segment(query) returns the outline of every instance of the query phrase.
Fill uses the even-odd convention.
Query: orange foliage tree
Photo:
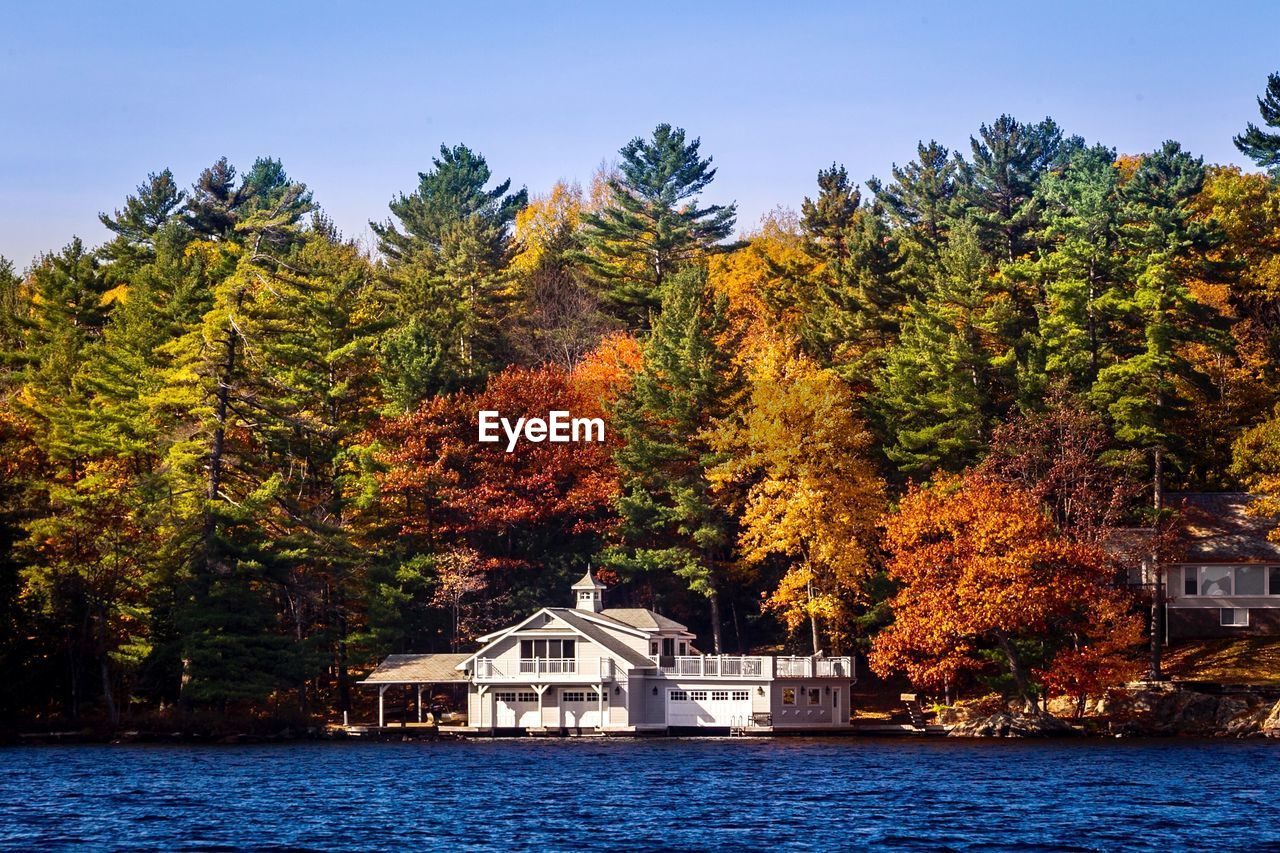
[[[589,548],[592,537],[603,532],[612,522],[611,507],[617,480],[612,460],[613,435],[606,425],[605,442],[582,443],[520,442],[508,453],[505,443],[478,442],[478,411],[494,410],[513,422],[520,417],[547,417],[551,410],[564,410],[576,417],[596,417],[603,409],[601,397],[613,394],[625,379],[626,342],[611,341],[611,349],[585,361],[580,374],[550,365],[534,369],[512,367],[492,377],[484,391],[432,398],[411,413],[384,422],[375,432],[383,468],[378,479],[381,509],[417,549],[433,551],[464,546],[475,549],[485,569],[537,565],[546,553]]]
[[[880,676],[899,670],[920,686],[940,689],[977,675],[990,674],[995,660],[1003,660],[1027,709],[1039,713],[1041,699],[1036,677],[1051,691],[1081,694],[1127,672],[1125,652],[1140,642],[1141,623],[1130,609],[1127,595],[1114,583],[1114,571],[1101,549],[1062,537],[1032,494],[974,473],[962,478],[947,476],[926,487],[911,487],[896,512],[886,518],[884,543],[889,555],[888,574],[901,586],[891,603],[896,621],[875,639],[870,663]],[[1040,657],[1033,669],[1031,655]]]

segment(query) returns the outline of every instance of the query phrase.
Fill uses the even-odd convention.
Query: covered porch
[[[386,694],[392,687],[403,687],[413,699],[413,709],[416,713],[416,722],[421,725],[424,721],[424,692],[429,702],[433,689],[440,685],[466,685],[469,681],[467,674],[455,668],[471,656],[464,653],[440,653],[436,654],[406,654],[390,655],[366,678],[358,683],[363,686],[378,688],[378,728],[386,728]],[[407,725],[407,720],[402,716],[401,723]]]

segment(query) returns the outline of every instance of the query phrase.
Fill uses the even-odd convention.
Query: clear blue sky
[[[741,227],[776,205],[798,206],[821,166],[840,160],[861,180],[913,157],[916,139],[933,137],[955,149],[981,124],[1006,111],[1025,121],[1051,115],[1070,132],[1135,153],[1174,137],[1211,162],[1241,162],[1230,138],[1252,119],[1267,73],[1280,69],[1280,3],[961,3],[653,2],[620,4],[446,3],[40,3],[33,0],[6,9],[0,61],[0,251],[21,266],[76,234],[95,244],[106,238],[95,213],[116,208],[148,172],[170,167],[184,186],[221,154],[244,168],[259,154],[280,157],[291,175],[306,182],[346,234],[360,236],[396,191],[411,189],[441,142],[465,142],[485,154],[495,172],[540,193],[560,178],[585,180],[629,139],[666,120],[698,135],[720,169],[710,199],[739,202]]]

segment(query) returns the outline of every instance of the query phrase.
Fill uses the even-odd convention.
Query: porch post
[[[604,728],[605,720],[603,712],[603,692],[604,688],[603,683],[596,687],[597,694],[598,714],[598,728],[602,729]]]
[[[533,684],[532,689],[536,692],[538,699],[538,728],[546,728],[544,717],[544,695],[549,686],[545,684]]]
[[[384,684],[379,686],[378,703],[378,724],[379,728],[383,728],[385,724],[384,711],[384,695],[387,689],[388,685]]]
[[[417,698],[416,702],[417,712],[417,723],[423,723],[422,706],[422,697],[423,685],[418,683],[417,688]]]

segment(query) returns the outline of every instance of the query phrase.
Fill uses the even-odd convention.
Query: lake
[[[390,743],[314,743],[253,746],[53,746],[0,748],[0,847],[7,849],[107,848],[122,849],[242,848],[443,850],[456,847],[526,850],[787,849],[1051,847],[1057,849],[1280,848],[1280,743],[1257,741],[1085,741],[1057,743],[847,739],[520,740]]]

